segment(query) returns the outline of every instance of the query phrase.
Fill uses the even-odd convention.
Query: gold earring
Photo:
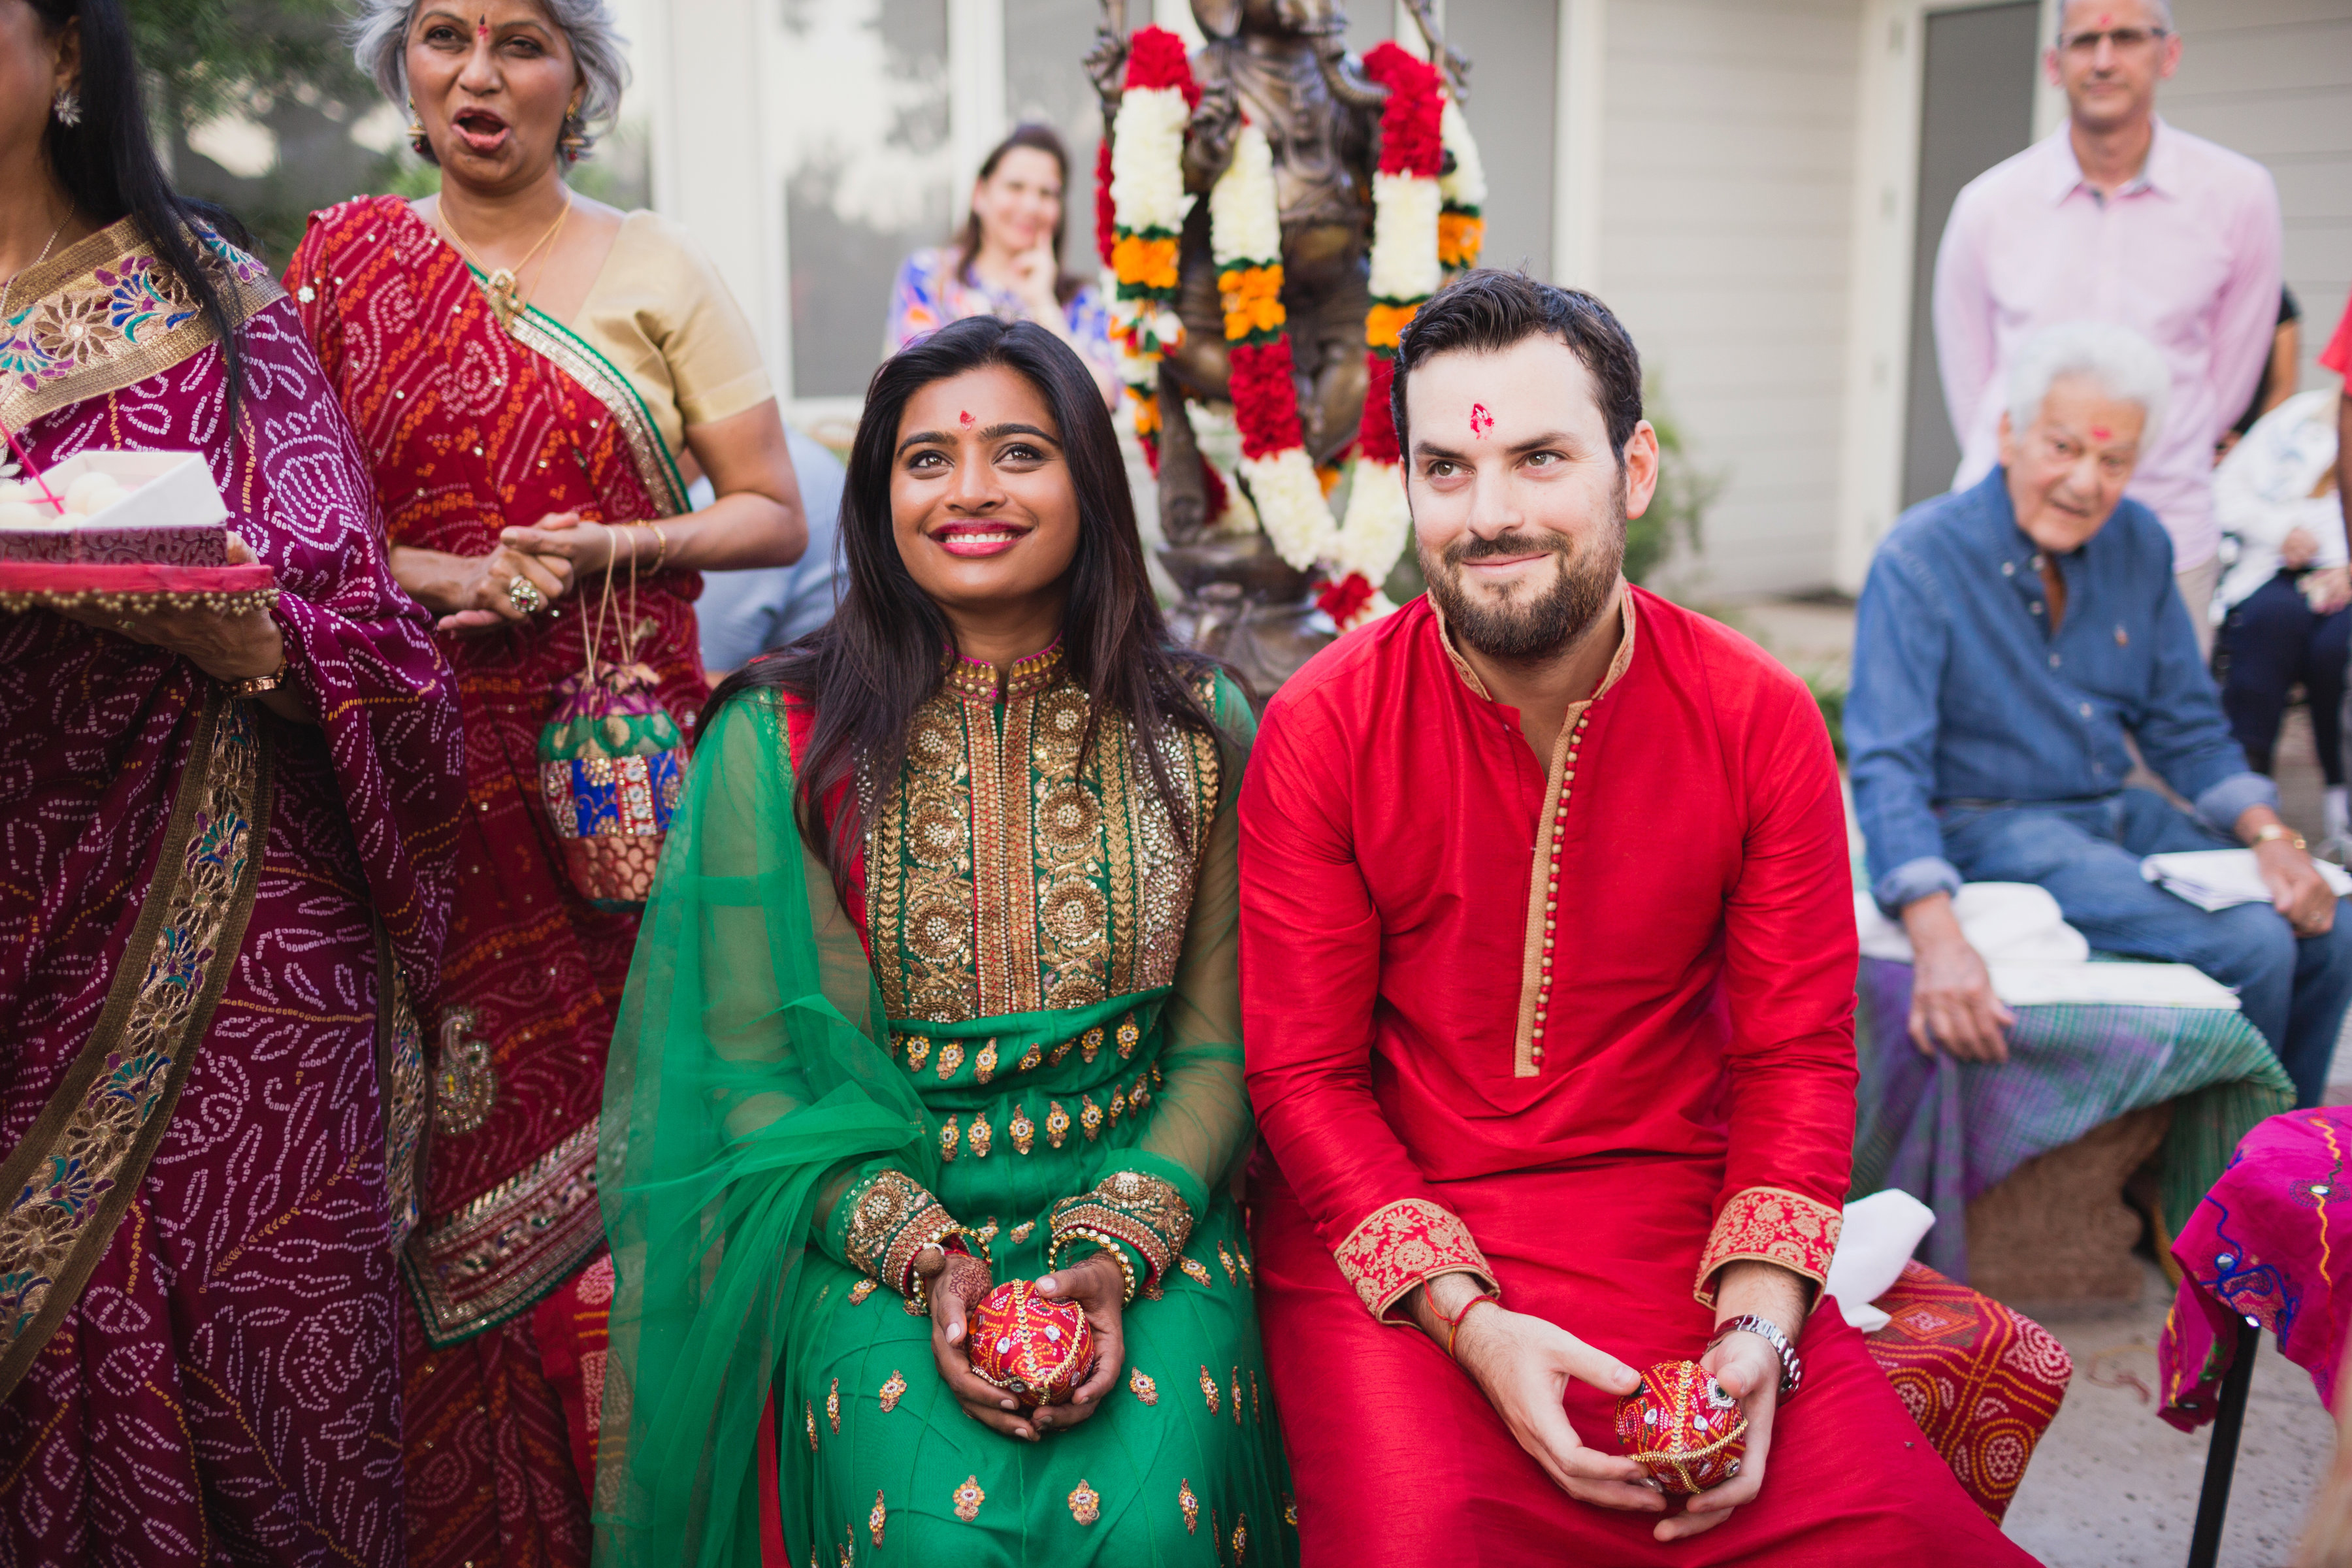
[[[427,152],[429,143],[427,134],[412,100],[408,101],[410,121],[406,129],[406,135],[414,152],[421,155]]]
[[[568,162],[577,163],[591,145],[579,117],[581,98],[576,96],[568,107],[563,124],[563,133],[559,142],[559,151]]]

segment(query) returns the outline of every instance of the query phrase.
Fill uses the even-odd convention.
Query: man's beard
[[[1453,637],[1486,657],[1514,663],[1538,664],[1559,655],[1583,637],[1605,607],[1622,571],[1626,542],[1625,487],[1622,479],[1612,493],[1612,525],[1596,541],[1580,552],[1572,537],[1548,529],[1509,533],[1487,541],[1466,532],[1449,544],[1439,560],[1417,543],[1417,552],[1430,595]],[[1462,584],[1464,563],[1539,552],[1557,557],[1556,577],[1549,586],[1500,601],[1470,595]]]

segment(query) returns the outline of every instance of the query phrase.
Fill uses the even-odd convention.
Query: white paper
[[[2273,895],[2262,878],[2254,851],[2248,848],[2160,854],[2147,857],[2141,862],[2144,878],[2209,912],[2246,903],[2271,903]],[[2314,864],[2338,899],[2352,893],[2352,875],[2329,862],[2314,860]]]

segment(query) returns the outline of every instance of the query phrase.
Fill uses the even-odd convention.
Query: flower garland
[[[1442,204],[1438,231],[1438,256],[1449,279],[1478,265],[1484,238],[1483,207],[1488,193],[1482,162],[1465,117],[1450,93],[1444,99],[1441,121],[1443,149],[1453,158],[1453,167],[1438,180]]]
[[[1180,232],[1194,199],[1183,191],[1181,153],[1190,115],[1201,98],[1181,37],[1167,29],[1152,26],[1139,30],[1131,40],[1122,96],[1109,143],[1097,170],[1108,176],[1097,201],[1098,246],[1103,206],[1109,206],[1109,232],[1106,260],[1113,276],[1114,297],[1108,331],[1119,348],[1120,376],[1135,400],[1134,427],[1156,474],[1160,414],[1157,394],[1159,364],[1182,342],[1183,331],[1176,310]]]
[[[1304,447],[1282,290],[1280,211],[1269,144],[1262,129],[1244,120],[1230,163],[1209,195],[1211,234],[1229,354],[1229,389],[1244,450],[1240,469],[1268,541],[1291,566],[1324,572],[1318,604],[1344,631],[1394,608],[1378,590],[1404,547],[1411,527],[1390,396],[1398,337],[1446,274],[1475,267],[1482,243],[1486,177],[1466,122],[1433,68],[1390,42],[1365,56],[1366,73],[1390,89],[1382,111],[1366,327],[1369,380],[1346,518],[1335,521],[1326,496],[1337,470],[1318,471]],[[1177,236],[1191,201],[1181,194],[1184,122],[1199,91],[1175,35],[1150,26],[1135,34],[1103,190],[1112,216],[1108,253],[1119,302],[1112,316],[1125,380],[1136,398],[1135,428],[1157,473],[1158,363],[1182,341],[1174,311]],[[1247,504],[1203,461],[1211,513],[1223,528],[1251,528]]]
[[[1366,320],[1367,389],[1359,436],[1360,454],[1346,518],[1339,530],[1330,583],[1322,595],[1323,607],[1342,626],[1385,613],[1390,606],[1378,589],[1404,547],[1412,526],[1391,402],[1393,363],[1401,333],[1441,281],[1443,101],[1437,70],[1390,41],[1365,56],[1366,73],[1390,89],[1382,111],[1380,159],[1374,177],[1375,224],[1370,263],[1371,306]]]

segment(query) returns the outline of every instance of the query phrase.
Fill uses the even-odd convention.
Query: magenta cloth
[[[279,299],[247,322],[243,437],[229,438],[219,351],[209,345],[142,382],[56,409],[19,432],[39,465],[100,446],[205,453],[236,531],[277,574],[291,683],[321,722],[299,728],[256,708],[276,747],[275,793],[252,915],[167,1132],[80,1297],[0,1409],[0,1563],[158,1568],[234,1563],[394,1564],[404,1560],[400,1390],[376,1038],[379,917],[415,998],[429,1002],[448,915],[455,824],[465,805],[457,703],[425,616],[392,581],[366,466],[289,302]],[[0,1150],[18,1144],[91,1033],[138,915],[210,681],[183,658],[42,610],[0,616]]]
[[[2200,566],[2214,557],[2220,538],[2210,496],[2214,443],[2249,402],[2271,353],[2281,296],[2282,218],[2273,176],[2253,160],[2158,121],[2141,177],[2103,202],[2084,182],[2066,127],[1975,178],[1956,199],[1938,252],[1934,284],[1934,327],[1946,403],[1964,455],[1953,488],[1969,488],[1994,468],[2006,373],[2021,342],[2041,328],[2083,319],[2116,323],[2141,332],[2164,354],[2173,378],[2168,408],[2152,446],[2146,446],[2126,493],[2154,510],[2173,539],[2176,571]]]
[[[2176,1239],[2171,1250],[2184,1275],[2158,1349],[2162,1416],[2186,1431],[2214,1417],[2221,1382],[2234,1357],[2237,1325],[2248,1321],[2276,1334],[2282,1353],[2311,1373],[2323,1403],[2333,1409],[2348,1313],[2352,1309],[2352,1206],[2345,1195],[2347,1152],[2352,1151],[2352,1108],[2328,1107],[2274,1115],[2259,1124],[2242,1141],[2231,1164]]]

